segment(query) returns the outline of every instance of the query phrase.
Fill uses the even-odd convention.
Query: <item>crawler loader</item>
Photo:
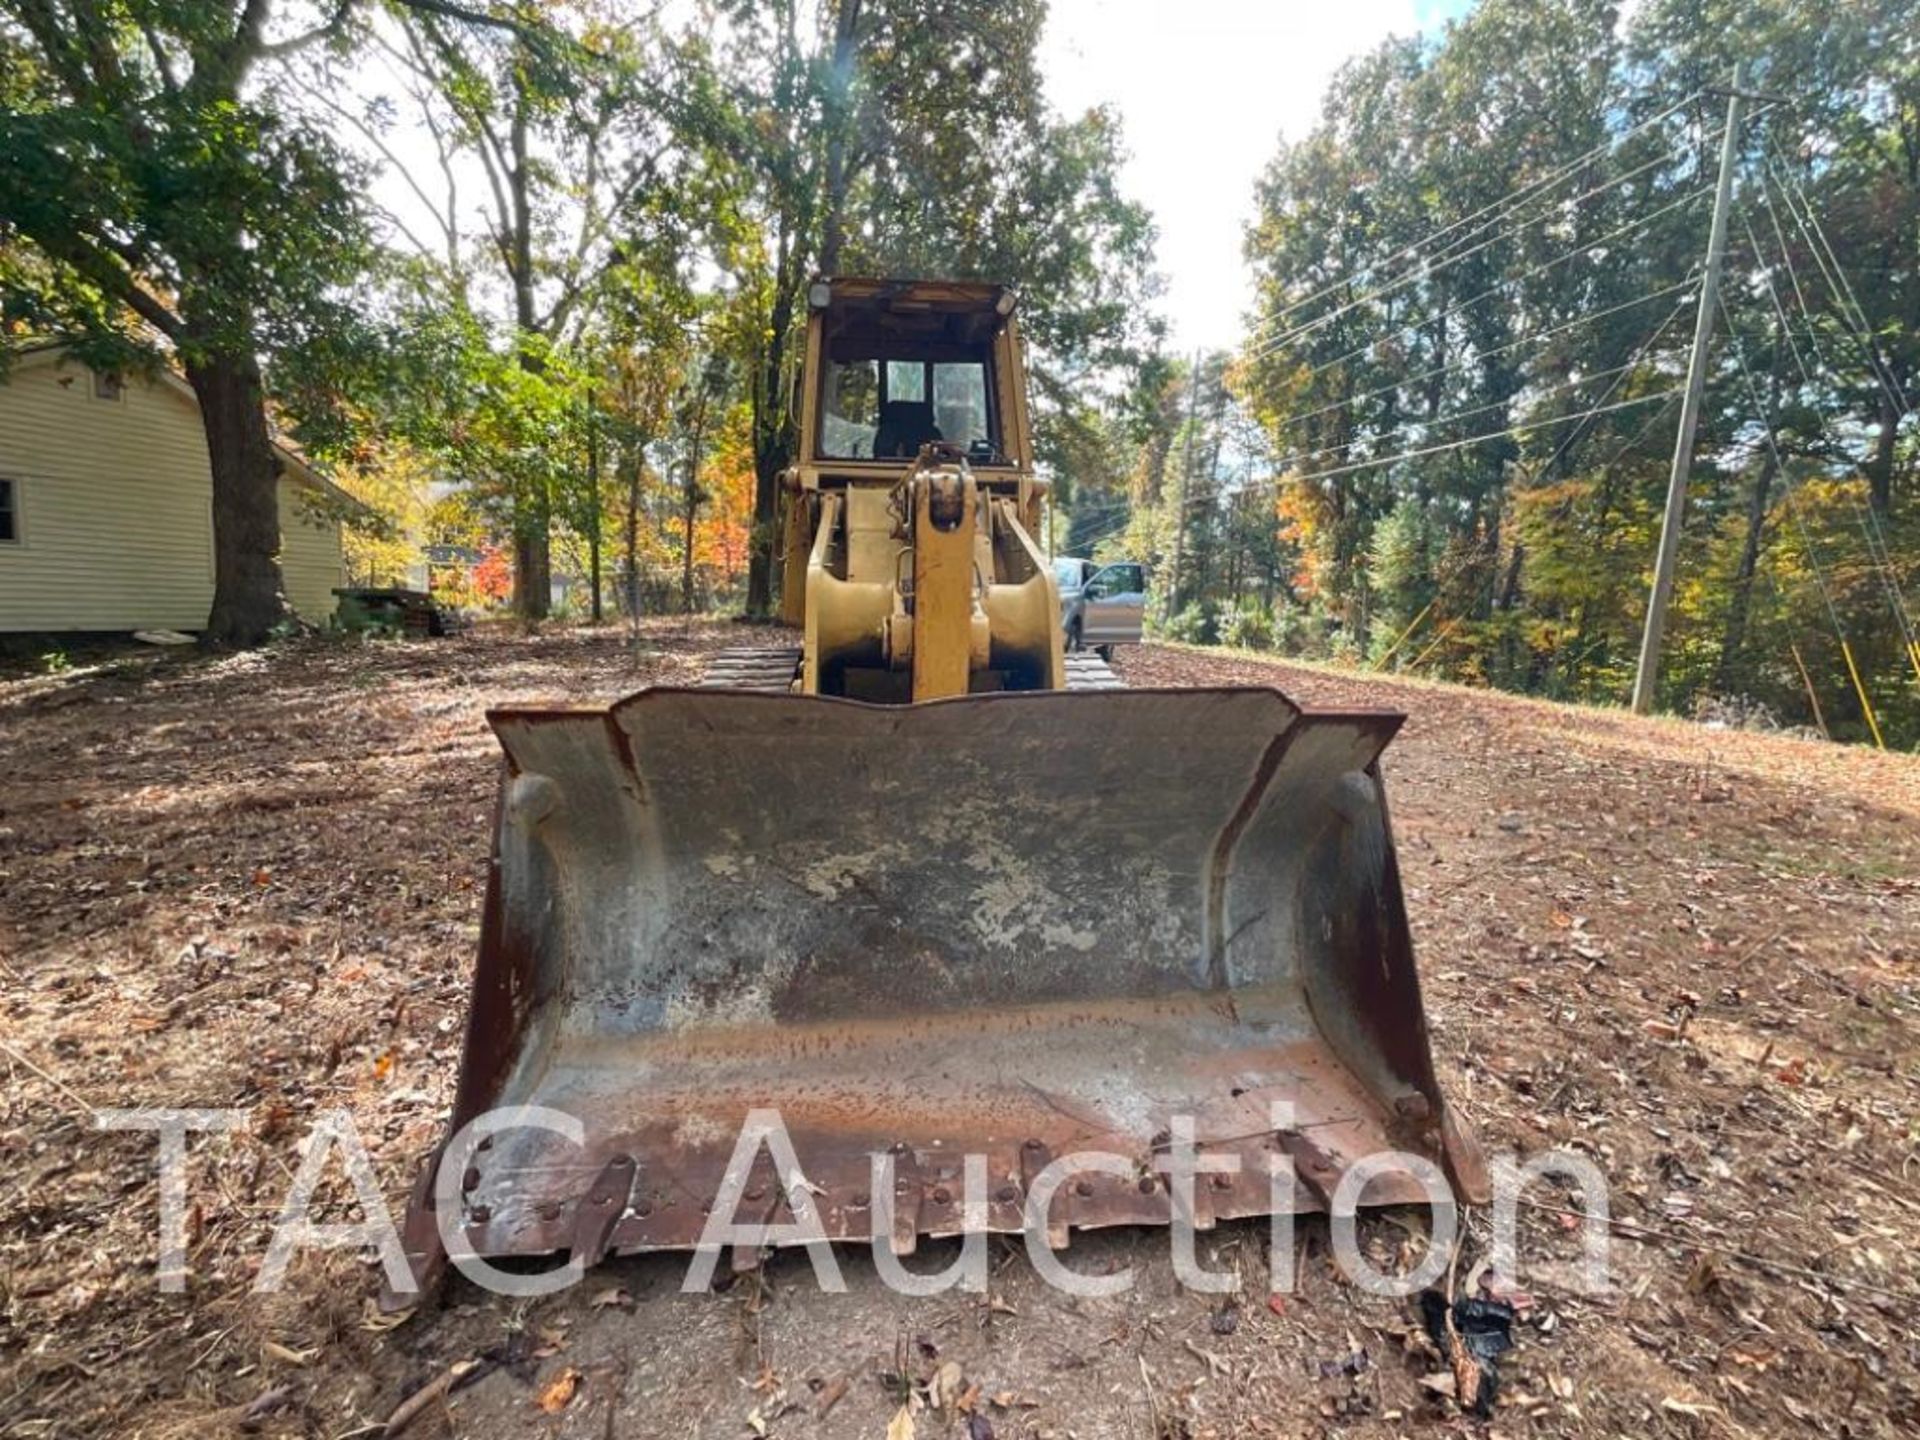
[[[1194,1222],[1327,1207],[1348,1167],[1377,1151],[1409,1152],[1442,1167],[1463,1199],[1485,1199],[1486,1169],[1434,1074],[1378,761],[1403,717],[1385,710],[1304,708],[1265,686],[1129,690],[1097,656],[1065,653],[1058,594],[1039,539],[1049,487],[1037,474],[1014,295],[993,284],[832,278],[810,287],[798,460],[783,477],[783,615],[801,642],[722,653],[698,687],[651,687],[606,707],[504,706],[489,715],[506,757],[466,1043],[448,1135],[500,1107],[542,1106],[578,1121],[578,1137],[510,1127],[462,1154],[454,1178],[435,1187],[436,1152],[410,1205],[404,1245],[423,1281],[445,1259],[442,1240],[483,1257],[568,1253],[583,1265],[619,1253],[695,1246],[749,1111],[778,1110],[826,1238],[913,1249],[917,1235],[1030,1230],[1027,1190],[1058,1156],[1100,1150],[1127,1160],[1059,1188],[1040,1223],[1055,1247],[1081,1227],[1168,1223],[1173,1209],[1163,1164],[1175,1125],[1188,1116],[1202,1156],[1242,1162],[1195,1189]],[[743,1220],[790,1222],[795,1198],[769,1168],[743,1188]],[[1365,1204],[1422,1200],[1408,1166],[1391,1164],[1365,1186]],[[878,1236],[870,1156],[895,1159],[893,1216]],[[988,1205],[967,1214],[959,1181],[966,1155],[988,1158]]]

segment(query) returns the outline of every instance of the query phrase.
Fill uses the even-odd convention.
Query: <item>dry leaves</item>
[[[846,1394],[850,1386],[850,1378],[843,1374],[825,1385],[820,1392],[816,1412],[817,1418],[824,1418]]]
[[[927,1384],[928,1401],[931,1407],[942,1412],[949,1411],[956,1407],[965,1389],[964,1373],[961,1366],[956,1362],[950,1360],[941,1364]]]
[[[538,1408],[549,1414],[556,1414],[571,1404],[578,1390],[582,1376],[578,1369],[568,1365],[541,1390],[537,1398]]]
[[[1121,657],[1132,684],[1277,683],[1304,703],[1402,705],[1414,718],[1383,759],[1433,1030],[1447,1075],[1494,1148],[1581,1148],[1636,1197],[1615,1212],[1791,1261],[1832,1245],[1832,1275],[1915,1289],[1912,1084],[1920,922],[1920,771],[1910,759],[1732,733],[1715,737],[1715,776],[1738,782],[1703,822],[1688,778],[1704,764],[1699,732],[1685,725],[1150,647]],[[480,634],[441,646],[294,645],[232,662],[191,660],[137,681],[62,680],[62,706],[0,684],[0,750],[13,762],[0,830],[9,1038],[63,1077],[111,1077],[112,1103],[234,1104],[255,1109],[253,1134],[196,1142],[194,1301],[247,1287],[315,1107],[346,1103],[396,1194],[450,1099],[499,757],[481,708],[538,692],[603,700],[649,678],[684,679],[690,647],[739,643],[732,626],[688,632],[647,622],[644,670],[623,633]],[[9,1412],[77,1434],[142,1434],[155,1403],[231,1416],[267,1386],[292,1377],[316,1415],[346,1413],[368,1381],[399,1395],[424,1352],[377,1331],[444,1324],[438,1313],[369,1317],[342,1343],[326,1343],[330,1323],[351,1331],[353,1271],[296,1265],[285,1301],[313,1324],[246,1323],[204,1362],[234,1380],[214,1395],[186,1378],[228,1321],[181,1331],[147,1276],[111,1285],[101,1264],[152,1253],[152,1148],[81,1133],[67,1106],[39,1104],[25,1074],[7,1140],[24,1171],[0,1198],[0,1257],[20,1333],[57,1336],[63,1354],[122,1356],[81,1383],[63,1366],[26,1371],[6,1391]],[[1900,1397],[1920,1392],[1909,1308],[1728,1260],[1761,1333],[1686,1286],[1688,1250],[1619,1237],[1611,1263],[1632,1312],[1565,1306],[1555,1361],[1588,1415],[1557,1433],[1637,1433],[1649,1412],[1671,1427],[1786,1436],[1832,1422],[1828,1378],[1857,1355],[1871,1367],[1848,1422],[1861,1434],[1897,1432]],[[1013,1270],[988,1311],[1011,1329],[1049,1324],[1074,1356],[1102,1356],[1104,1325],[1029,1300]],[[1188,1327],[1141,1339],[1156,1365],[1206,1378],[1196,1396],[1217,1434],[1255,1434],[1226,1408],[1229,1382],[1179,1347],[1179,1336],[1206,1334],[1204,1307]],[[1339,1342],[1309,1302],[1255,1302],[1222,1355],[1259,1344]],[[1122,1428],[1090,1368],[1021,1379],[1036,1400],[1073,1402],[1081,1434]],[[1572,1256],[1579,1219],[1527,1211],[1522,1253]],[[501,1382],[460,1394],[462,1407],[496,1403],[538,1425],[528,1392]],[[796,1293],[795,1323],[839,1324],[823,1300]],[[1726,1417],[1658,1414],[1666,1396],[1691,1406],[1718,1396]],[[1288,1397],[1263,1420],[1297,1434],[1308,1407]],[[1025,1428],[1002,1408],[1034,1403],[1003,1389],[992,1396],[1003,1433]],[[28,1181],[74,1153],[92,1157],[80,1171]],[[705,1375],[685,1386],[688,1403],[713,1403]],[[689,1431],[681,1411],[659,1416],[658,1433]],[[1664,1213],[1663,1196],[1685,1192],[1691,1215]],[[203,1146],[225,1189],[203,1184]],[[1608,1367],[1630,1345],[1645,1363]],[[593,1390],[560,1412],[577,1422]],[[711,1385],[733,1385],[724,1356]]]

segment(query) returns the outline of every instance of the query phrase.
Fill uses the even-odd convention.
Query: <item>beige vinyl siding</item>
[[[298,615],[314,624],[324,624],[334,613],[338,601],[332,590],[345,584],[345,565],[340,522],[316,515],[310,494],[298,482],[283,478],[279,486],[278,499],[282,541],[281,561],[285,594]]]
[[[15,481],[20,543],[0,543],[0,632],[201,628],[212,597],[211,485],[203,433],[190,396],[161,379],[130,378],[117,401],[96,399],[91,373],[77,363],[39,355],[20,358],[0,385],[0,476]],[[291,501],[297,484],[284,479],[280,488],[290,599],[307,618],[323,621],[333,610],[332,589],[344,571],[337,523],[320,530],[301,520]]]

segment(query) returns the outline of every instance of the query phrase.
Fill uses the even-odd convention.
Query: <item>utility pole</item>
[[[1196,347],[1190,373],[1185,442],[1176,509],[1174,547],[1170,579],[1167,618],[1171,621],[1179,615],[1183,570],[1184,537],[1187,523],[1187,511],[1195,433],[1195,417],[1202,351]]]
[[[1726,245],[1733,178],[1743,103],[1744,64],[1735,64],[1720,159],[1720,168],[1692,349],[1646,619],[1631,701],[1633,713],[1644,715],[1652,711],[1656,695],[1667,610],[1670,604],[1712,332]]]
[[[683,500],[683,539],[682,614],[693,614],[693,596],[695,561],[695,532],[697,516],[702,497],[699,482],[709,392],[704,376],[693,420]]]

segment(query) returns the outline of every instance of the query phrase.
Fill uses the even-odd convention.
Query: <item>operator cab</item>
[[[817,465],[851,461],[911,462],[927,442],[940,441],[956,446],[975,467],[1008,467],[1019,463],[1010,442],[1002,358],[1007,320],[1013,309],[1012,292],[994,285],[866,280],[817,281],[808,296],[815,310],[823,312],[810,460]]]

